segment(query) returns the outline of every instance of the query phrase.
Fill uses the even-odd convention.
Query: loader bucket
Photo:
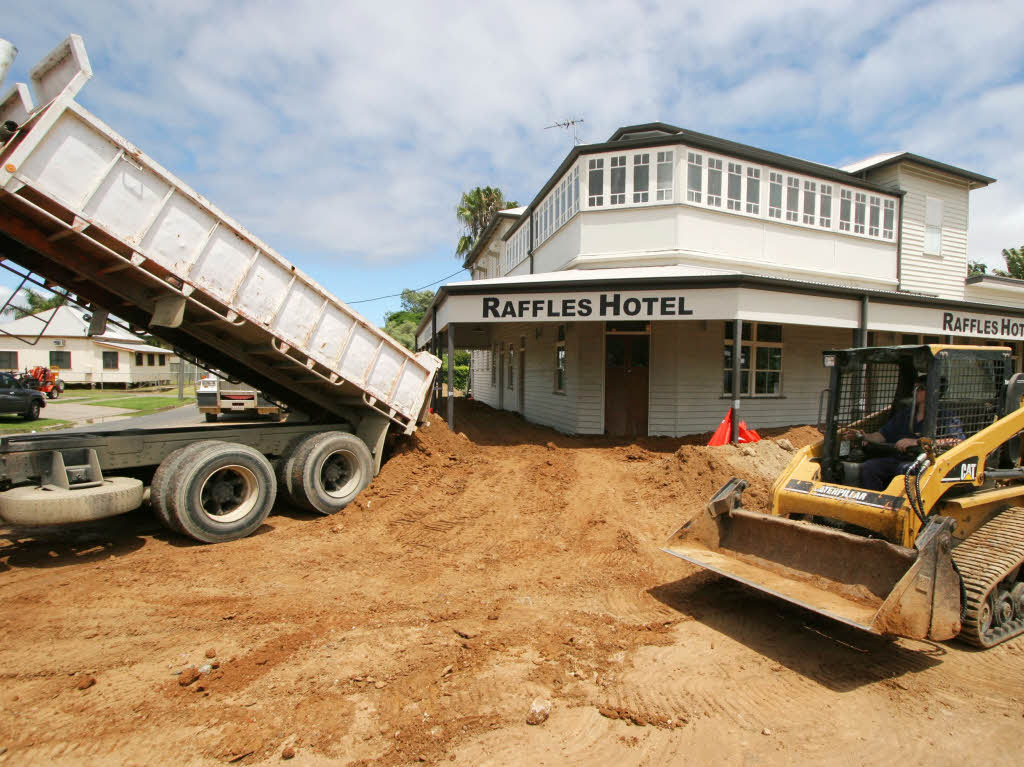
[[[663,549],[668,553],[762,591],[873,634],[940,640],[952,638],[960,631],[960,582],[950,556],[953,519],[932,516],[919,534],[913,550],[880,540],[866,538],[814,523],[740,509],[740,496],[748,483],[734,478],[715,494],[705,510],[671,536]]]

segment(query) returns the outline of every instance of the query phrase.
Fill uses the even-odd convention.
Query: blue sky
[[[345,301],[353,302],[432,284],[460,268],[452,253],[460,231],[454,212],[461,192],[478,185],[497,185],[511,198],[528,203],[571,148],[571,134],[544,127],[567,117],[583,118],[579,136],[586,143],[605,141],[618,126],[659,120],[825,164],[839,165],[881,152],[906,150],[995,177],[999,183],[971,194],[970,255],[1001,267],[1000,249],[1024,244],[1024,26],[1024,2],[995,2],[694,2],[683,0],[488,3],[358,2],[55,2],[39,1],[7,6],[0,35],[21,51],[5,82],[27,81],[27,71],[71,31],[83,36],[95,74],[78,98],[86,107]],[[353,305],[377,324],[400,303],[394,298]]]

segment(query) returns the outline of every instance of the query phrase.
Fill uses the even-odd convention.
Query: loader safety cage
[[[1006,381],[1012,369],[1011,351],[1004,347],[969,347],[947,348],[941,345],[849,349],[824,352],[824,357],[831,370],[830,390],[833,398],[829,403],[822,457],[824,475],[838,482],[843,473],[836,470],[837,463],[846,457],[846,446],[839,436],[844,429],[853,428],[866,432],[876,432],[896,413],[905,410],[909,421],[913,418],[915,393],[920,386],[927,391],[924,422],[920,435],[934,439],[933,452],[938,456],[990,425],[1000,416]]]

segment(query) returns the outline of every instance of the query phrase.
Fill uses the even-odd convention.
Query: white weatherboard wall
[[[17,367],[12,373],[39,366],[50,367],[50,351],[70,352],[72,367],[58,370],[59,377],[67,383],[84,384],[147,383],[172,380],[169,363],[178,359],[169,350],[164,353],[164,365],[159,365],[159,356],[154,353],[154,365],[148,365],[148,355],[143,353],[143,365],[135,365],[135,353],[102,346],[87,338],[65,338],[61,346],[55,346],[52,338],[42,337],[36,345],[22,344],[12,339],[0,344],[3,351],[17,352]],[[103,352],[118,352],[118,367],[114,369],[103,369]]]
[[[732,404],[732,397],[722,393],[725,322],[652,322],[651,343],[651,380],[649,414],[649,431],[650,435],[681,436],[715,430]],[[769,398],[745,397],[741,400],[741,418],[753,429],[816,423],[820,392],[827,386],[828,374],[822,364],[821,351],[832,348],[848,348],[851,344],[851,330],[784,325],[783,332],[782,396]]]
[[[900,284],[901,289],[958,300],[964,299],[964,278],[966,274],[969,191],[965,180],[902,165],[883,169],[871,178],[879,183],[897,186],[906,192],[903,202],[901,267]],[[941,245],[939,254],[924,253],[926,202],[929,197],[942,201]]]

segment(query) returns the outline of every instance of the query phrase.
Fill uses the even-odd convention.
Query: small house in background
[[[128,387],[172,382],[171,364],[180,360],[169,350],[148,344],[139,337],[109,322],[102,335],[88,336],[91,314],[76,307],[65,305],[57,308],[0,324],[0,370],[15,372],[42,366],[56,370],[66,384],[76,385]]]

